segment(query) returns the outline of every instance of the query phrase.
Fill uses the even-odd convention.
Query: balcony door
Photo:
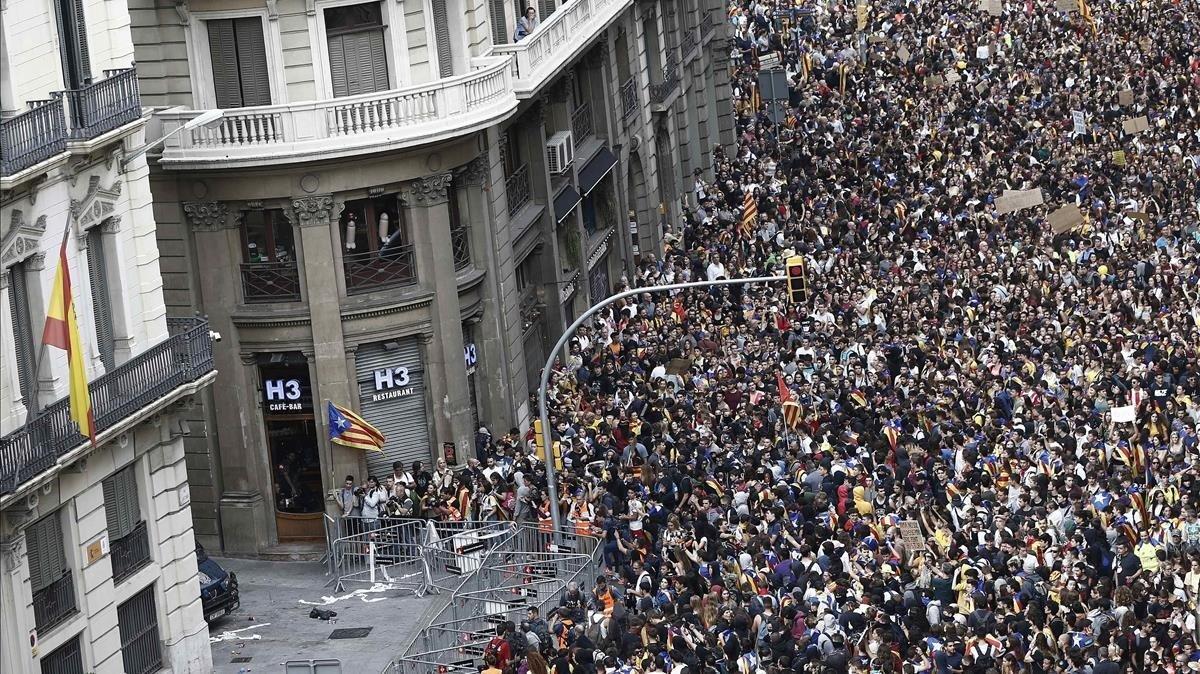
[[[214,88],[217,107],[223,109],[267,105],[271,104],[270,72],[267,60],[262,18],[258,16],[251,17],[214,19],[206,21]]]
[[[79,89],[91,82],[90,60],[87,33],[87,26],[84,9],[84,0],[56,0],[55,5],[60,51],[63,68],[65,86],[69,89]]]
[[[390,86],[381,6],[379,1],[324,9],[324,14],[333,96],[342,97],[388,90]]]

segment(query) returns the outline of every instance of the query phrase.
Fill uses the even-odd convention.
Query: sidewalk
[[[410,592],[379,586],[370,589],[351,587],[338,594],[323,585],[330,579],[324,575],[324,567],[317,562],[271,562],[255,560],[216,558],[224,569],[237,574],[241,596],[241,607],[228,616],[215,620],[210,627],[214,672],[236,674],[241,671],[282,673],[287,660],[339,659],[345,673],[374,674],[382,671],[416,633],[429,608],[437,601],[438,594],[417,598]],[[372,628],[364,638],[329,639],[334,629]],[[310,618],[309,614],[314,605],[337,612],[339,616],[328,622]],[[232,662],[234,658],[250,658],[249,662]]]

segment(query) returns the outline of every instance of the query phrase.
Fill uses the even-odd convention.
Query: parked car
[[[236,574],[227,572],[215,561],[209,557],[203,547],[197,542],[196,551],[199,572],[200,592],[205,620],[209,622],[228,614],[240,606],[240,598]]]

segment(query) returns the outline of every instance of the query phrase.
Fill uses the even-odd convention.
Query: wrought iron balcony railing
[[[245,263],[241,264],[241,271],[244,302],[249,303],[292,302],[301,300],[299,273],[296,260],[280,261]]]
[[[662,80],[658,83],[652,83],[650,87],[651,101],[656,104],[662,104],[669,98],[679,84],[678,68],[673,55],[668,54],[665,64],[662,69]]]
[[[696,29],[689,27],[682,32],[681,41],[681,52],[686,60],[689,57],[699,44],[700,38]]]
[[[591,111],[589,103],[584,102],[572,113],[571,122],[571,126],[574,142],[577,144],[593,134],[593,123]]]
[[[636,111],[638,104],[638,95],[635,77],[632,76],[621,85],[620,92],[621,92],[622,114],[622,118],[628,117]]]
[[[207,320],[199,318],[167,318],[170,337],[90,383],[89,388],[97,435],[102,433],[182,385],[198,380],[213,370],[212,340]],[[87,441],[70,417],[69,398],[64,397],[31,417],[22,427],[0,438],[0,494],[12,492],[21,484],[53,466],[57,460]]]
[[[413,284],[417,282],[415,253],[412,245],[404,245],[391,248],[383,255],[378,252],[347,253],[343,255],[344,271],[348,294],[360,294],[380,289]]]
[[[700,27],[701,36],[706,37],[712,33],[715,29],[716,23],[711,12],[706,12],[701,16]]]
[[[73,584],[72,575],[68,570],[57,580],[33,594],[33,605],[36,629],[43,633],[60,624],[77,612],[77,607]]]
[[[62,98],[57,97],[47,100],[29,102],[29,110],[0,123],[0,175],[12,175],[65,151],[68,135]]]
[[[471,265],[470,245],[469,240],[470,229],[466,226],[459,226],[451,229],[451,242],[453,259],[456,270],[461,270]]]
[[[144,521],[137,524],[132,531],[121,538],[110,541],[110,556],[114,583],[119,583],[150,562],[150,549],[146,525]]]
[[[123,69],[105,70],[105,78],[79,89],[68,90],[62,93],[70,105],[71,139],[91,139],[140,118],[141,112],[136,68],[132,67]]]
[[[509,215],[512,216],[519,212],[531,199],[528,164],[523,164],[505,179],[505,189]]]

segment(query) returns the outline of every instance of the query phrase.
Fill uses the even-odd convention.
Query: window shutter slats
[[[74,0],[74,18],[77,47],[76,58],[81,78],[85,81],[90,79],[91,75],[87,25],[84,8],[84,0]]]
[[[140,510],[138,499],[136,476],[132,465],[112,475],[103,482],[106,517],[110,540],[120,539],[130,534],[140,521]]]
[[[27,408],[31,410],[33,406],[34,362],[34,352],[32,344],[32,334],[26,276],[23,263],[18,263],[9,268],[9,297],[12,327],[16,353],[18,378],[22,397]]]
[[[506,0],[488,0],[491,24],[492,40],[493,44],[507,44],[510,39],[507,27],[507,9]]]
[[[366,37],[367,46],[370,51],[370,60],[373,78],[371,91],[386,91],[389,87],[385,45],[383,29],[367,32]]]
[[[271,105],[271,96],[262,20],[258,17],[249,17],[234,20],[234,34],[237,50],[237,63],[241,86],[242,106]]]
[[[219,109],[243,107],[234,26],[233,20],[228,19],[206,21],[207,26],[216,104]]]
[[[66,569],[66,565],[60,516],[61,512],[57,511],[32,525],[26,531],[26,545],[32,591],[36,593],[60,578]]]
[[[328,40],[328,45],[333,93],[334,97],[344,97],[350,95],[343,41],[344,36],[330,36]]]
[[[435,33],[435,41],[437,50],[439,71],[441,77],[450,77],[453,73],[452,54],[446,0],[431,0],[432,14]]]
[[[97,344],[106,373],[115,370],[115,344],[111,302],[109,290],[106,257],[102,232],[98,227],[88,232],[88,248],[89,276],[94,318],[97,336]]]

